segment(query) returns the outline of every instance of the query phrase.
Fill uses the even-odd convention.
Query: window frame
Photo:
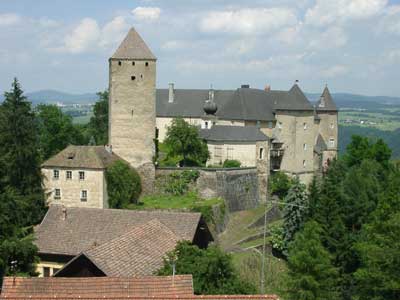
[[[85,172],[86,171],[79,171],[79,179],[80,181],[84,181],[86,179]]]
[[[332,136],[329,140],[329,146],[330,148],[334,148],[335,146],[335,140]]]
[[[72,180],[72,171],[71,170],[67,170],[66,173],[66,180]]]
[[[80,201],[83,202],[87,202],[88,200],[88,190],[84,189],[86,190],[81,190],[80,195]],[[85,192],[85,197],[84,195]]]
[[[60,170],[58,169],[53,169],[53,179],[55,180],[59,180],[60,176]]]
[[[54,199],[58,200],[61,199],[61,189],[59,188],[55,188],[54,191]]]

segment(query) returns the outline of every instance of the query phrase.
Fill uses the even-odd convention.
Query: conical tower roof
[[[141,59],[156,60],[156,58],[151,51],[144,41],[134,28],[132,27],[129,31],[127,35],[118,48],[111,58],[114,59]]]
[[[329,91],[328,87],[326,86],[316,106],[317,111],[338,111],[338,110]]]

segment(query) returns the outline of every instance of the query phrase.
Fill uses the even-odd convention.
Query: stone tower
[[[155,173],[153,161],[155,150],[154,143],[156,122],[155,109],[156,81],[156,58],[143,40],[133,27],[131,28],[127,35],[109,61],[109,143],[115,153],[128,162],[138,171],[141,176],[142,182],[142,189],[144,193],[148,193],[152,191],[154,183]]]
[[[330,93],[328,87],[325,87],[321,96],[319,100],[316,105],[316,111],[318,116],[320,120],[319,122],[317,139],[319,138],[321,143],[325,146],[322,147],[322,167],[326,169],[328,162],[337,157],[338,145],[338,110]]]

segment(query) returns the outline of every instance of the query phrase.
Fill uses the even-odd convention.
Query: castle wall
[[[156,126],[158,130],[158,139],[161,143],[165,140],[168,128],[171,124],[174,118],[168,117],[157,117],[156,120]],[[201,122],[201,118],[183,118],[185,121],[192,125],[196,126],[200,126]]]
[[[277,111],[276,116],[277,122],[276,129],[280,140],[283,144],[284,153],[280,169],[286,173],[299,176],[300,180],[305,183],[311,182],[314,170],[314,158],[313,151],[315,142],[314,123],[313,111]]]
[[[241,166],[246,167],[256,167],[256,159],[257,151],[255,142],[250,143],[250,142],[245,143],[237,142],[220,142],[208,141],[207,143],[210,154],[210,158],[207,162],[207,165],[218,165],[223,163],[226,159],[233,160],[231,159],[237,160],[241,162]]]
[[[47,200],[49,204],[60,204],[69,207],[80,207],[103,208],[108,208],[107,191],[105,184],[104,170],[82,169],[50,168],[42,168],[42,173],[44,177],[43,182],[45,190],[45,195],[47,195]],[[87,200],[82,202],[81,198],[81,190],[87,190]],[[79,171],[85,171],[85,179],[80,181],[79,177]],[[59,199],[55,199],[55,189],[60,189],[61,194]],[[59,170],[59,178],[57,179],[53,178],[53,170]],[[66,174],[67,170],[72,172],[72,179],[67,179]]]
[[[110,77],[109,130],[109,142],[112,146],[115,153],[130,163],[135,168],[136,168],[141,176],[143,185],[142,189],[145,194],[151,192],[154,180],[151,176],[155,172],[151,170],[155,151],[154,143],[156,122],[155,113],[155,104],[156,62],[153,60],[126,60],[110,59],[109,63]]]

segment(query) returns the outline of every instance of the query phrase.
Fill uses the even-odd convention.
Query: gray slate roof
[[[163,258],[167,252],[172,251],[180,239],[175,233],[159,221],[154,219],[110,241],[83,252],[83,254],[88,258],[107,276],[124,276],[122,277],[145,275],[152,275],[163,266]]]
[[[156,58],[144,41],[134,28],[132,27],[129,31],[127,35],[111,58],[114,59],[141,59],[156,60]]]
[[[317,101],[316,107],[317,111],[331,111],[335,112],[338,111],[338,110],[334,101],[329,91],[328,87],[325,87],[323,92],[318,102]]]
[[[265,141],[269,139],[265,134],[260,131],[258,127],[254,126],[239,126],[219,125],[215,125],[210,129],[200,129],[200,136],[204,139],[208,141],[222,141],[226,142],[229,141],[242,142],[246,142]]]
[[[248,88],[241,88],[234,90],[214,90],[214,102],[219,106],[216,114],[220,119],[237,120],[270,121],[275,119],[274,114],[275,110],[313,110],[313,107],[296,83],[289,91],[266,91],[258,89]],[[201,118],[204,114],[203,106],[208,96],[208,90],[192,89],[175,89],[175,95],[173,104],[168,102],[168,89],[158,89],[156,95],[156,111],[157,117],[186,117]]]
[[[66,148],[49,159],[42,164],[42,167],[55,167],[78,168],[104,169],[111,164],[116,161],[121,159],[120,157],[113,153],[108,152],[104,146],[77,146],[71,145],[66,147]]]
[[[198,213],[173,212],[156,210],[152,211],[143,211],[112,209],[84,208],[72,207],[66,208],[67,219],[63,220],[63,206],[59,205],[51,205],[47,213],[42,222],[35,231],[36,244],[39,249],[39,253],[72,255],[74,256],[96,245],[100,245],[126,233],[132,230],[136,227],[155,219],[164,224],[181,239],[192,241],[194,237],[202,215]]]

